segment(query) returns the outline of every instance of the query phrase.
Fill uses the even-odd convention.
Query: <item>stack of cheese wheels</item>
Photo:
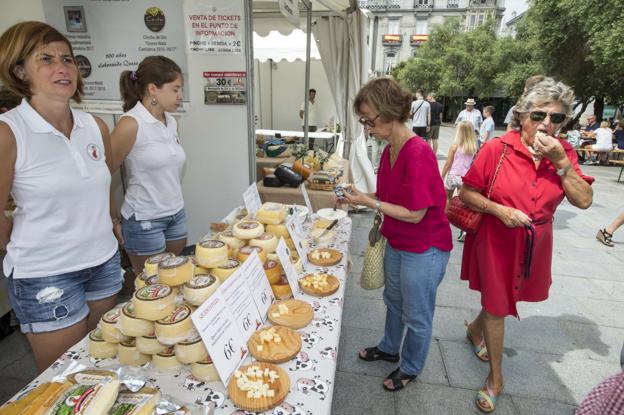
[[[182,368],[182,364],[177,358],[173,347],[169,347],[164,350],[152,356],[152,362],[154,366],[158,371],[165,372],[169,373],[178,371]]]
[[[234,259],[228,259],[224,264],[219,267],[211,269],[211,273],[215,276],[222,282],[226,280],[230,276],[238,269],[241,264],[240,260]]]
[[[119,320],[119,329],[123,335],[130,337],[139,337],[148,335],[154,331],[154,325],[153,321],[146,320],[137,318],[135,314],[133,302],[128,302],[123,306]]]
[[[140,319],[152,321],[159,320],[168,316],[175,310],[175,297],[174,292],[171,287],[165,284],[158,283],[144,287],[136,291],[132,299],[135,317]]]
[[[199,306],[205,302],[217,289],[221,283],[214,275],[208,274],[198,274],[183,286],[182,293],[185,301],[192,306]]]
[[[116,356],[118,350],[117,344],[113,343],[106,342],[104,339],[100,328],[97,328],[89,333],[88,340],[88,352],[91,357],[99,359],[112,358]]]
[[[189,306],[185,304],[180,304],[169,315],[155,322],[155,333],[159,342],[166,345],[174,345],[187,339],[191,334],[194,327],[191,318],[191,314],[192,312]]]
[[[226,229],[218,234],[217,239],[227,244],[230,249],[232,253],[236,252],[245,245],[246,242],[234,236],[232,229]]]
[[[196,245],[195,258],[197,263],[202,267],[208,269],[218,267],[225,263],[228,259],[229,252],[228,251],[228,247],[226,243],[222,241],[214,239],[208,239],[202,241]]]
[[[273,234],[266,232],[258,237],[250,240],[249,243],[250,246],[257,246],[263,248],[267,254],[270,253],[274,253],[277,247],[279,241],[277,237]]]
[[[148,335],[136,338],[136,344],[137,350],[141,353],[149,355],[153,355],[161,352],[168,348],[169,346],[161,344],[156,337],[155,333],[153,332]]]
[[[188,364],[194,363],[208,359],[208,353],[202,340],[197,331],[193,330],[191,335],[188,338],[174,346],[175,353],[177,358],[181,363]]]
[[[265,263],[267,259],[267,255],[265,250],[258,246],[253,246],[247,245],[239,250],[237,258],[241,263],[245,261],[254,251],[257,253],[261,263]]]
[[[243,240],[248,240],[253,239],[258,237],[264,233],[264,226],[260,222],[251,220],[247,220],[236,223],[233,227],[233,235],[237,238]]]
[[[187,257],[182,256],[178,257],[170,257],[165,259],[159,263],[158,274],[158,279],[159,283],[166,284],[172,287],[177,287],[191,280],[194,275],[193,262]]]
[[[216,381],[220,378],[213,362],[209,355],[205,360],[203,360],[196,362],[191,365],[191,372],[194,377],[199,380],[205,382],[209,382]]]
[[[102,337],[106,342],[116,344],[129,339],[120,331],[118,323],[121,315],[121,308],[122,307],[118,306],[107,312],[102,316],[98,325],[101,330]]]
[[[145,364],[151,361],[151,355],[145,354],[137,350],[135,338],[130,338],[123,342],[119,343],[118,348],[118,356],[119,362],[123,365],[136,366],[140,366]]]
[[[265,202],[256,213],[256,219],[260,222],[264,224],[271,225],[277,225],[283,223],[286,217],[287,213],[287,207],[282,204],[271,202]]]
[[[144,266],[144,272],[149,276],[153,275],[157,275],[158,271],[158,267],[160,263],[165,259],[175,256],[173,253],[168,252],[164,252],[150,257],[145,261]]]

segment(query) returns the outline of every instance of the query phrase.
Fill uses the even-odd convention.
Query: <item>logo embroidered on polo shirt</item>
[[[87,153],[89,157],[96,161],[98,161],[102,159],[102,151],[97,144],[92,143],[87,146]]]

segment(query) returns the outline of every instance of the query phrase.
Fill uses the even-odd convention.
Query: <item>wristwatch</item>
[[[561,176],[561,177],[566,175],[569,170],[571,169],[572,165],[570,162],[569,164],[562,168],[556,170],[557,175]]]

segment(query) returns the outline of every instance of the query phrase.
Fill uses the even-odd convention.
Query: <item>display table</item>
[[[264,168],[275,168],[281,164],[287,162],[285,163],[290,163],[294,162],[294,157],[290,156],[291,157],[256,157],[256,178],[261,180],[264,176],[263,171]]]
[[[340,279],[340,287],[336,293],[328,297],[320,298],[304,295],[302,299],[312,305],[315,314],[312,322],[306,327],[298,331],[302,339],[303,346],[296,358],[280,365],[290,376],[291,386],[290,392],[283,403],[267,414],[288,413],[313,414],[330,414],[331,410],[341,325],[343,300],[346,292],[348,251],[351,231],[351,219],[347,217],[340,220],[335,228],[336,236],[331,246],[343,252],[343,259],[338,265],[323,269]],[[148,381],[159,388],[163,394],[169,395],[184,403],[193,403],[216,407],[214,413],[219,414],[241,414],[227,396],[226,389],[221,382],[203,383],[193,377],[187,364],[181,371],[171,374],[160,374],[147,367]],[[90,359],[87,353],[87,341],[84,339],[69,350],[48,369],[15,396],[19,396],[35,387],[42,382],[49,381],[69,366],[78,363],[88,367],[104,368],[118,364],[117,359]],[[305,274],[317,271],[318,267],[308,264],[304,270]],[[309,233],[311,224],[307,222],[303,227]],[[248,357],[243,364],[251,363],[252,359]],[[309,238],[311,248],[317,247]]]
[[[325,151],[334,151],[336,139],[338,135],[336,133],[328,132],[318,132],[308,132],[308,138],[315,138],[315,143],[318,144],[318,140],[323,140],[324,142],[323,147]],[[304,131],[273,130],[260,129],[255,131],[256,135],[271,136],[275,137],[276,134],[280,134],[282,138],[287,137],[293,137],[304,138]]]

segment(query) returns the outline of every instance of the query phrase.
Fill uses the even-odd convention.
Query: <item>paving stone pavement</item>
[[[594,204],[589,210],[581,211],[565,202],[558,208],[555,220],[555,247],[553,255],[553,283],[548,300],[542,303],[522,303],[519,308],[521,320],[507,318],[506,323],[504,370],[506,392],[499,401],[496,414],[530,415],[537,414],[570,414],[594,385],[620,370],[619,361],[624,335],[624,229],[615,235],[613,248],[607,248],[594,239],[597,230],[611,222],[624,207],[624,183],[616,183],[619,168],[584,165],[583,170],[597,179],[594,185]],[[438,291],[432,343],[424,371],[414,383],[398,393],[388,393],[381,387],[383,379],[396,366],[383,362],[365,363],[356,358],[358,349],[376,344],[382,335],[385,310],[382,299],[382,290],[366,291],[358,283],[366,237],[372,221],[372,212],[353,213],[352,255],[353,265],[346,292],[332,413],[337,415],[364,414],[478,414],[472,399],[488,374],[488,366],[475,358],[465,338],[464,320],[471,320],[479,310],[479,294],[469,290],[466,283],[459,280],[462,244],[455,242],[445,277]],[[26,338],[17,332],[0,342],[0,367],[3,373],[0,385],[0,401],[4,401],[37,375]],[[454,133],[452,127],[441,127],[438,161],[443,164]]]

